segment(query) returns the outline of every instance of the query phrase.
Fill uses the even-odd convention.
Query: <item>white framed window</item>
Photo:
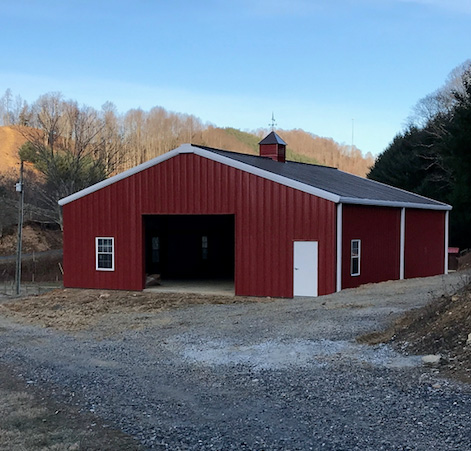
[[[114,237],[96,237],[96,270],[101,271],[114,271]]]
[[[353,240],[351,240],[351,276],[358,276],[360,275],[360,271],[361,249],[361,240],[357,239]]]

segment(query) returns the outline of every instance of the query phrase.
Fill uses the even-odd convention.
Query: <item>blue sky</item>
[[[354,144],[364,152],[381,153],[403,127],[411,109],[418,100],[441,86],[452,69],[471,57],[471,2],[467,0],[134,0],[93,1],[83,0],[3,0],[0,6],[1,37],[0,42],[0,97],[8,87],[31,103],[46,92],[61,91],[65,97],[99,109],[107,100],[113,102],[120,112],[139,107],[145,110],[158,105],[172,111],[193,114],[212,124],[250,130],[268,126],[273,110],[279,129],[300,128],[320,136],[331,137],[341,143],[352,144],[352,118],[354,129]]]

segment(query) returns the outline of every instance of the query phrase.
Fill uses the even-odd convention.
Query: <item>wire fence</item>
[[[20,293],[18,296],[16,293],[16,285],[14,280],[7,280],[0,282],[0,296],[6,297],[29,296],[33,296],[40,295],[53,290],[63,287],[62,281],[52,282],[46,282],[32,283],[34,282],[24,283],[22,282],[20,286]]]

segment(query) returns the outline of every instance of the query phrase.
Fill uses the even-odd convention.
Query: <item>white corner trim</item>
[[[337,252],[336,259],[337,257],[336,266],[336,290],[337,292],[341,291],[342,287],[342,241],[343,237],[342,218],[342,205],[340,202],[337,206],[337,223],[336,227],[337,237]]]
[[[449,237],[449,211],[446,211],[445,216],[445,253],[444,270],[444,274],[448,274],[448,257]]]
[[[402,207],[400,217],[400,280],[404,279],[405,275],[405,221],[406,209]]]

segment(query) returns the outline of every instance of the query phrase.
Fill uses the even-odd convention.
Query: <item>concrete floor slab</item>
[[[210,294],[230,296],[235,296],[234,281],[232,280],[163,280],[160,285],[153,286],[145,289],[144,292],[172,292],[189,293]]]

